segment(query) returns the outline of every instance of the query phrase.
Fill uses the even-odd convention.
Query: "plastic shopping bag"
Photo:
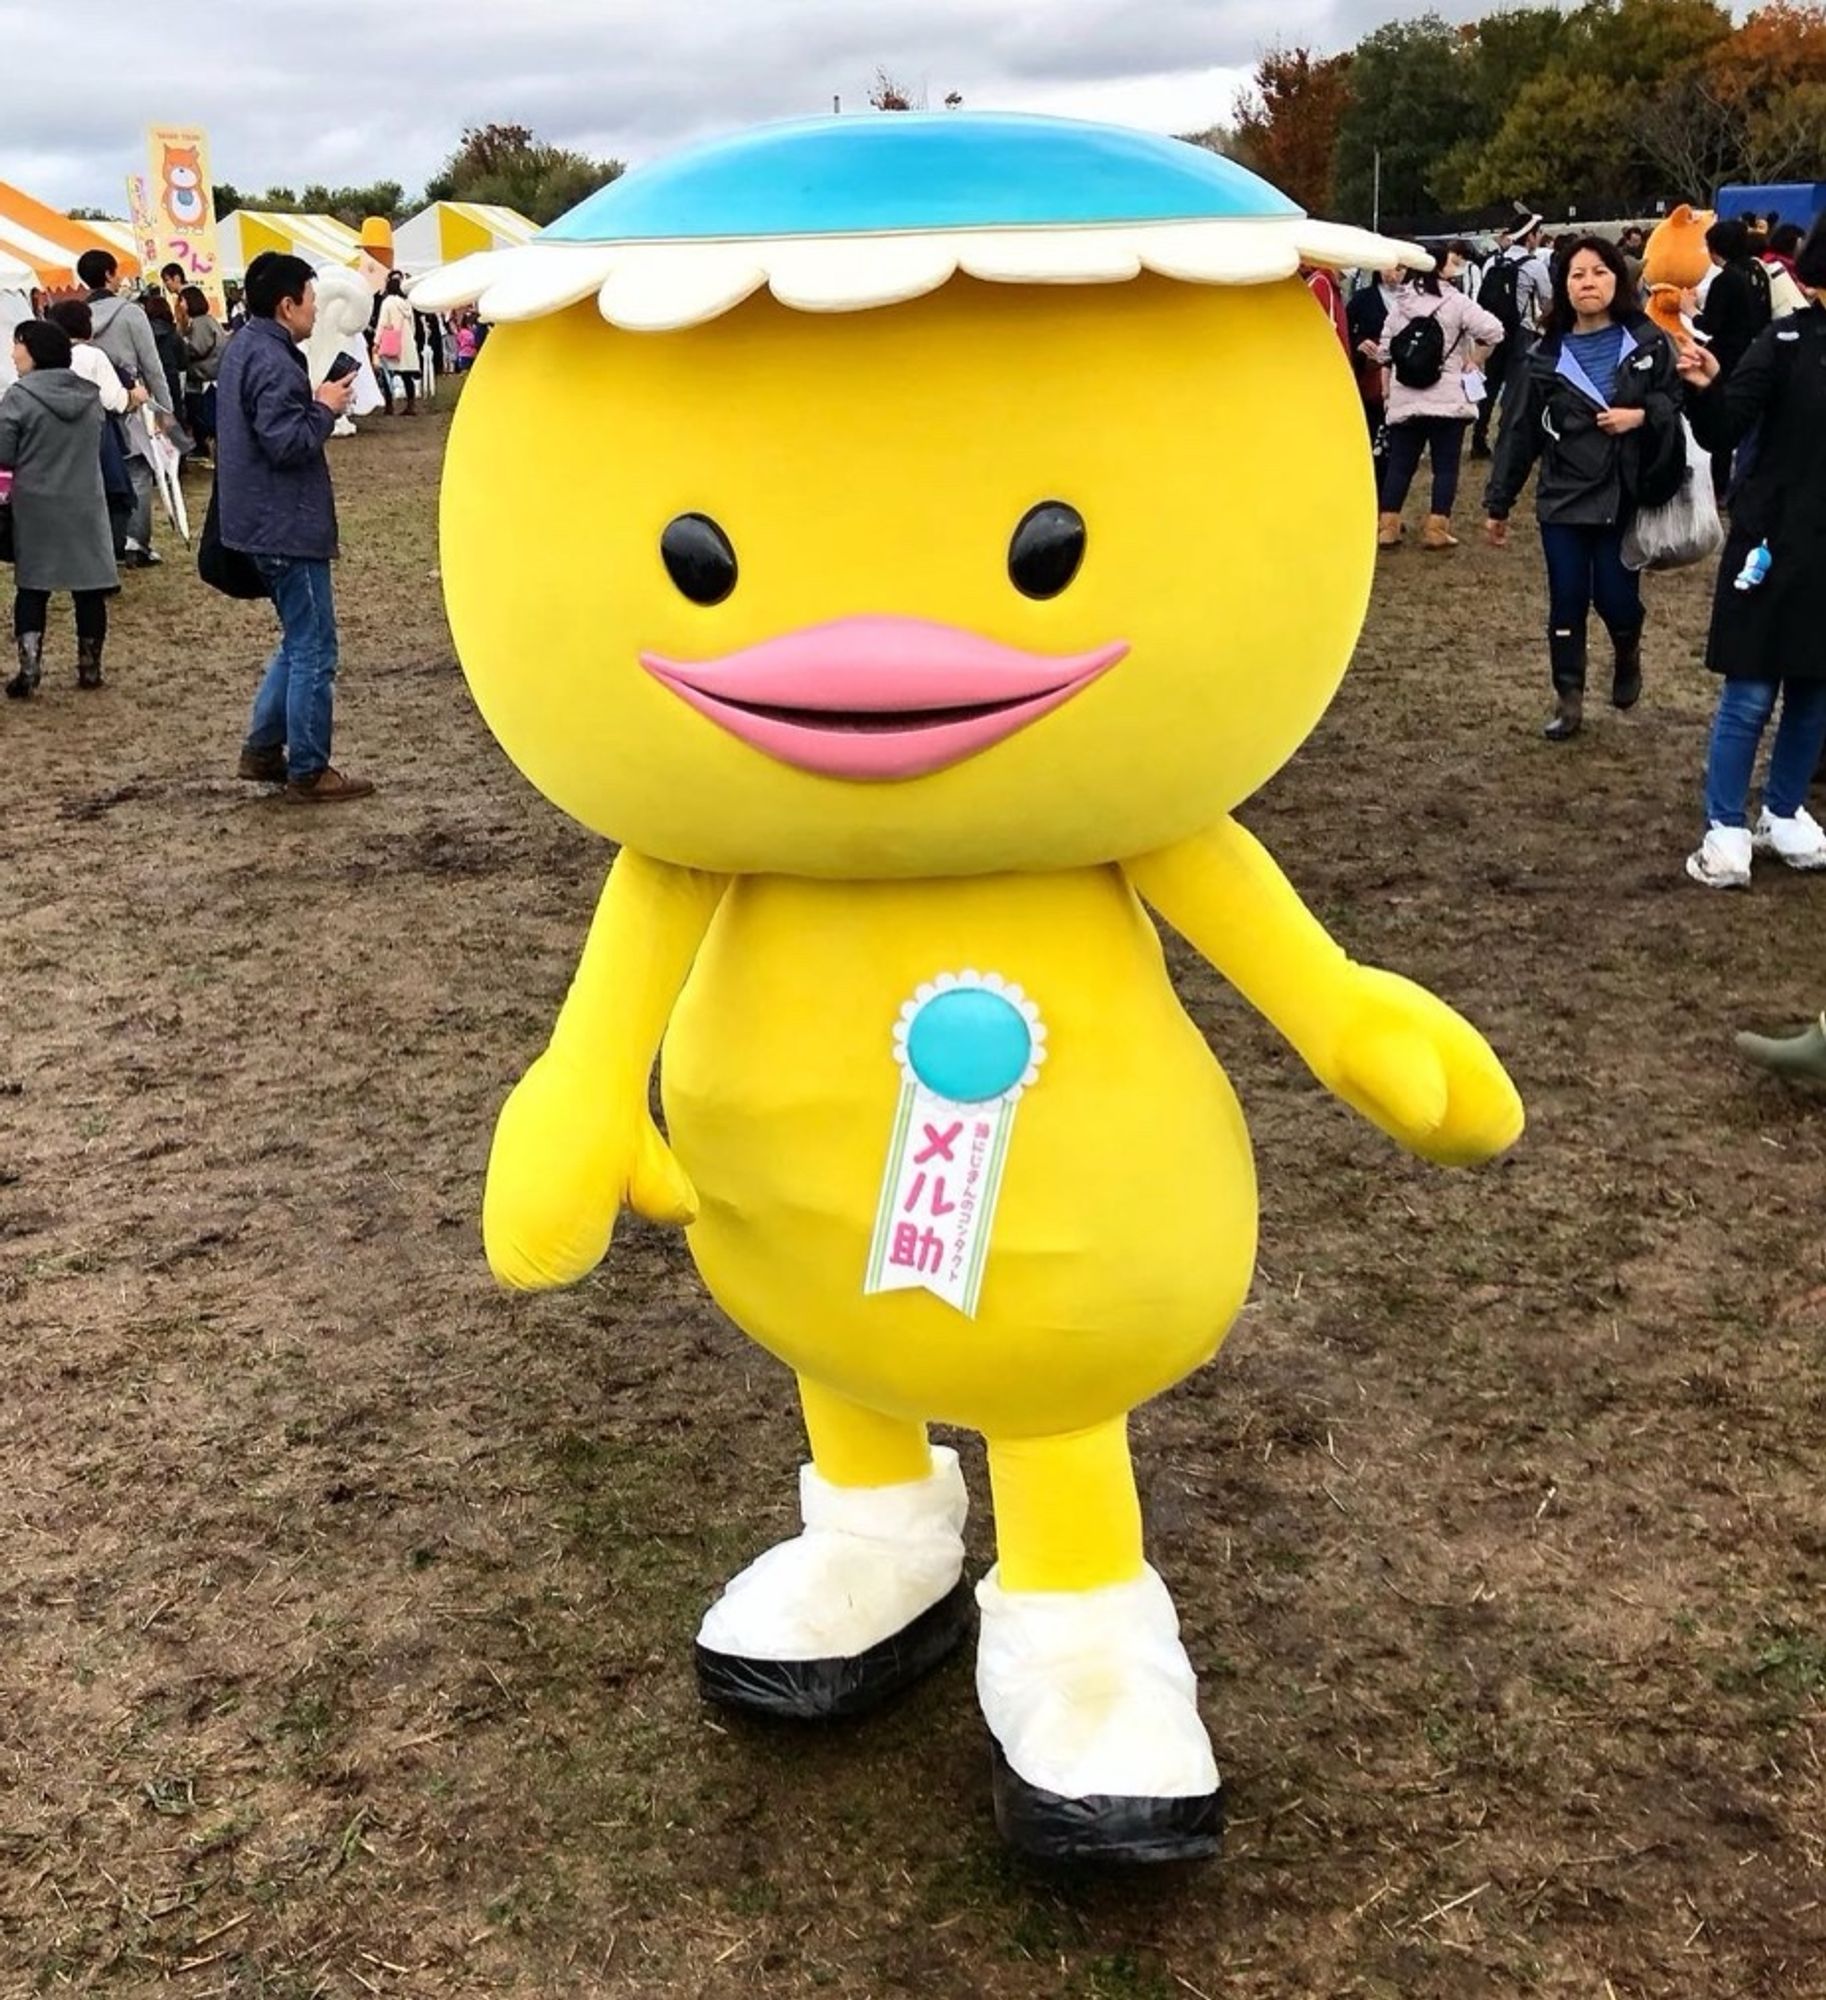
[[[1713,490],[1710,461],[1682,418],[1687,467],[1680,491],[1663,504],[1638,509],[1624,533],[1621,559],[1632,571],[1673,569],[1702,562],[1722,547],[1725,537]]]

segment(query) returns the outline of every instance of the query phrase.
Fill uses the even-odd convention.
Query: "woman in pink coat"
[[[1469,256],[1466,245],[1449,245],[1435,272],[1414,274],[1389,313],[1378,353],[1388,367],[1385,458],[1381,477],[1379,545],[1397,547],[1403,536],[1402,511],[1423,451],[1430,448],[1432,473],[1431,505],[1421,539],[1423,549],[1441,551],[1458,546],[1450,530],[1450,516],[1457,490],[1465,431],[1484,392],[1481,361],[1503,337],[1502,321],[1467,297],[1457,283]]]

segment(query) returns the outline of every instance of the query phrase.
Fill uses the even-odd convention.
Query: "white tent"
[[[435,203],[394,230],[395,268],[418,277],[469,254],[521,246],[538,234],[538,226],[514,210],[498,206],[449,201]]]
[[[319,270],[334,266],[355,266],[361,247],[359,235],[334,217],[237,209],[219,221],[218,232],[223,272],[235,278],[244,277],[248,265],[260,254],[274,252],[299,256]]]
[[[0,391],[16,379],[11,360],[11,331],[14,326],[31,316],[31,293],[39,281],[35,270],[0,251]]]

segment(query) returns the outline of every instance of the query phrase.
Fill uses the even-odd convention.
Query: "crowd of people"
[[[1643,233],[1564,235],[1552,246],[1528,216],[1480,257],[1467,241],[1439,245],[1433,269],[1372,273],[1347,299],[1323,272],[1308,278],[1354,370],[1376,454],[1383,550],[1403,546],[1405,504],[1424,457],[1431,480],[1419,548],[1448,553],[1464,454],[1490,461],[1482,508],[1488,541],[1507,548],[1510,516],[1531,476],[1545,573],[1551,741],[1566,744],[1584,728],[1589,624],[1594,610],[1610,641],[1609,701],[1625,711],[1642,698],[1645,601],[1629,537],[1705,477],[1732,523],[1721,560],[1705,664],[1724,678],[1704,777],[1705,828],[1687,871],[1707,887],[1745,887],[1758,852],[1804,870],[1826,869],[1826,835],[1805,804],[1826,743],[1826,217],[1808,233],[1747,217],[1715,221],[1707,235],[1711,275],[1683,299],[1674,339],[1643,312]],[[331,570],[338,537],[325,447],[353,394],[346,378],[312,385],[302,347],[315,321],[315,273],[297,257],[259,257],[219,318],[175,265],[138,301],[123,294],[116,258],[94,249],[78,265],[84,295],[48,302],[14,333],[15,382],[0,401],[0,474],[9,475],[17,668],[4,691],[24,700],[41,684],[50,600],[61,592],[75,598],[78,686],[101,687],[110,602],[122,570],[154,566],[155,456],[136,441],[164,434],[218,474],[206,538],[249,566],[245,594],[271,598],[283,635],[263,677],[240,762],[241,774],[314,802],[360,797],[373,788],[329,763],[336,642]],[[415,311],[397,273],[376,299],[367,344],[389,410],[415,416],[426,369],[462,372],[487,336],[472,312],[441,321]],[[1775,733],[1759,816],[1747,810],[1757,755],[1772,722]]]
[[[1643,695],[1643,566],[1630,553],[1663,509],[1728,513],[1705,662],[1723,681],[1704,776],[1704,834],[1686,869],[1707,888],[1745,888],[1758,853],[1803,870],[1826,870],[1826,835],[1805,804],[1826,747],[1826,289],[1826,217],[1806,233],[1771,216],[1717,219],[1705,233],[1711,271],[1679,299],[1674,338],[1644,312],[1643,232],[1565,234],[1549,245],[1537,218],[1525,217],[1481,258],[1464,240],[1438,245],[1433,270],[1374,272],[1347,298],[1319,273],[1308,278],[1354,370],[1377,461],[1380,548],[1394,552],[1405,544],[1404,505],[1424,453],[1432,482],[1418,547],[1437,554],[1459,546],[1450,526],[1465,454],[1490,461],[1482,508],[1488,542],[1507,548],[1510,516],[1531,474],[1545,572],[1551,742],[1568,743],[1584,728],[1589,620],[1594,610],[1611,643],[1610,702],[1626,711]],[[1761,809],[1753,823],[1747,810],[1758,751],[1772,721],[1776,724]]]
[[[33,298],[34,315],[13,331],[10,384],[0,402],[0,556],[13,561],[16,667],[4,690],[14,701],[32,698],[42,681],[51,600],[62,593],[73,597],[79,688],[102,688],[110,601],[121,587],[121,572],[160,565],[152,541],[160,451],[217,475],[200,558],[207,577],[233,566],[233,594],[270,599],[282,632],[261,679],[239,765],[240,775],[314,804],[366,797],[373,785],[337,772],[330,760],[337,641],[331,573],[338,537],[326,444],[354,397],[354,381],[340,370],[313,386],[303,351],[315,324],[315,272],[301,259],[277,254],[256,258],[242,284],[227,284],[222,314],[174,263],[137,297],[127,295],[113,254],[93,249],[78,262],[79,295]],[[402,274],[392,273],[375,302],[367,346],[388,415],[414,416],[427,374],[466,371],[486,336],[472,312],[444,321],[413,310]]]

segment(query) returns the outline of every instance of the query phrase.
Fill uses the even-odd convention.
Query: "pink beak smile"
[[[736,738],[782,763],[824,775],[857,780],[897,780],[928,774],[975,755],[1056,709],[1125,657],[1131,648],[1122,640],[1079,655],[1046,655],[1014,648],[951,625],[905,617],[866,614],[806,627],[706,661],[679,662],[643,652],[640,663],[659,682]]]

